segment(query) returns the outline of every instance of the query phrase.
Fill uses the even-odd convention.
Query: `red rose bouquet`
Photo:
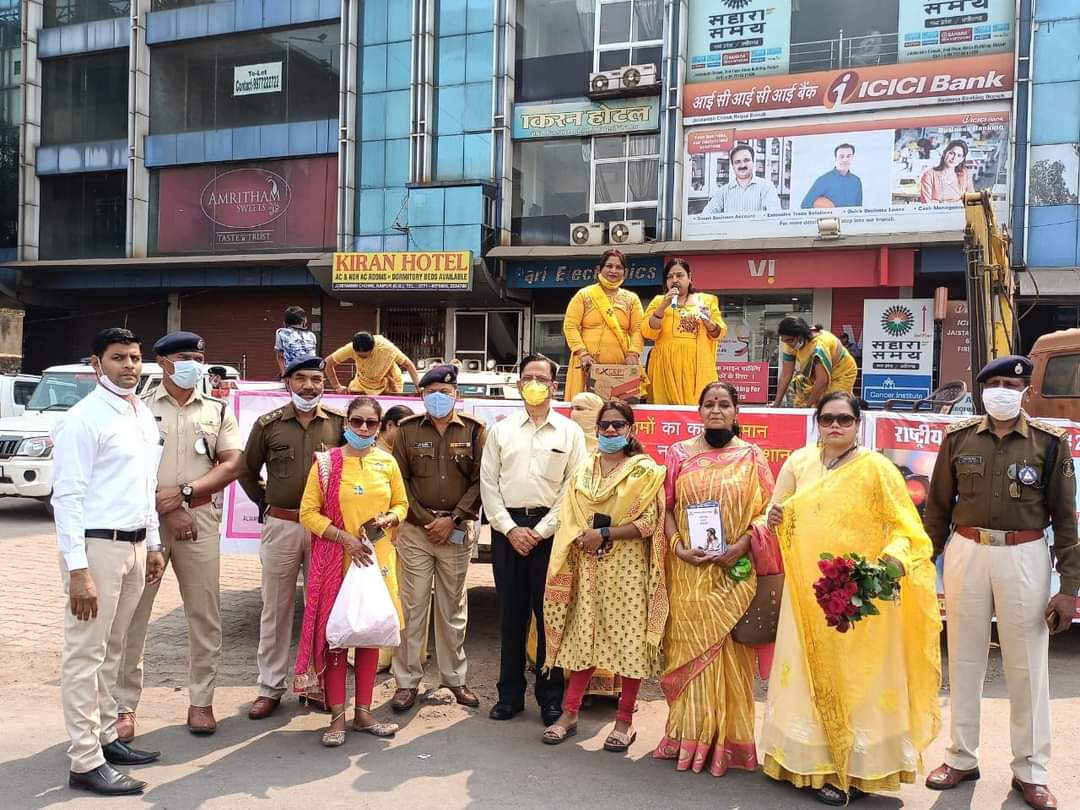
[[[815,598],[825,614],[828,626],[836,628],[840,632],[847,632],[853,623],[880,613],[873,600],[895,600],[899,594],[900,586],[899,581],[904,572],[895,562],[889,561],[874,564],[858,554],[852,553],[837,557],[824,552],[818,565],[823,576],[814,583]]]

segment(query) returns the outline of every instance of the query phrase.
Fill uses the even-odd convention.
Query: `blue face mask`
[[[346,429],[343,434],[344,438],[353,449],[360,450],[368,449],[375,444],[377,436],[373,435],[362,437],[350,429]]]
[[[609,436],[601,434],[598,438],[598,446],[601,452],[607,454],[616,453],[625,449],[629,441],[628,437],[623,435]]]
[[[432,416],[438,419],[444,418],[452,412],[456,401],[454,397],[448,394],[441,392],[432,392],[424,396],[423,399],[427,412]]]
[[[182,389],[187,390],[194,389],[204,375],[204,369],[203,364],[198,361],[192,360],[178,360],[174,362],[174,370],[169,375],[172,382]]]

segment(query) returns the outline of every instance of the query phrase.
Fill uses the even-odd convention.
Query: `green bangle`
[[[743,555],[733,567],[728,570],[728,574],[730,578],[737,582],[741,582],[747,580],[752,572],[752,566],[751,561],[748,555]]]

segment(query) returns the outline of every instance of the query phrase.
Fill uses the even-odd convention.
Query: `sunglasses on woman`
[[[377,429],[380,424],[380,419],[376,418],[370,418],[350,417],[348,420],[349,427],[355,430],[358,430],[366,427],[369,431]]]
[[[854,416],[850,414],[820,414],[817,419],[818,426],[829,428],[835,424],[843,428],[847,428],[852,426],[856,420]]]
[[[613,428],[617,431],[621,431],[628,427],[629,423],[623,420],[614,420],[610,421],[606,420],[597,421],[597,425],[600,430],[607,430]]]

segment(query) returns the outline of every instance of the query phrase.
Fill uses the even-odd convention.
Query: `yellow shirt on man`
[[[357,394],[376,395],[403,391],[403,381],[401,367],[408,362],[408,357],[386,338],[380,335],[374,335],[375,346],[369,357],[359,357],[351,342],[338,349],[329,358],[336,365],[350,361],[356,366],[354,376],[348,385],[348,392]]]

